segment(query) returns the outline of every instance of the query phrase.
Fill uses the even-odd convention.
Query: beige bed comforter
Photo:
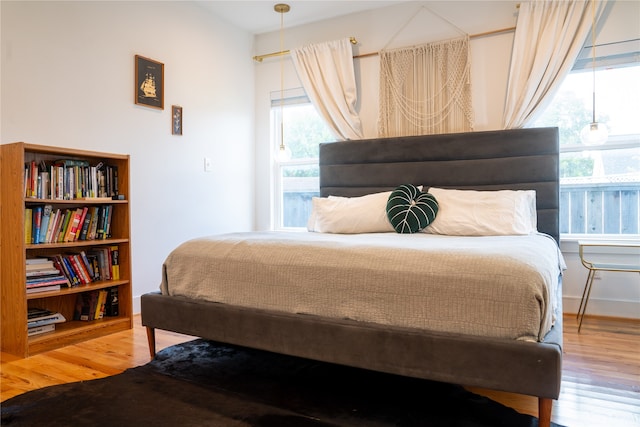
[[[410,234],[383,233],[348,235],[301,232],[246,232],[198,238],[185,242],[170,253],[163,266],[161,293],[236,305],[295,313],[300,313],[478,336],[538,341],[548,332],[554,321],[558,278],[565,266],[556,242],[547,235],[471,237],[440,236],[422,233]]]

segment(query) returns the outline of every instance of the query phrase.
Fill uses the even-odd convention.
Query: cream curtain
[[[469,36],[454,39],[412,47],[380,51],[380,104],[378,130],[380,137],[401,136],[473,131],[473,119],[471,97],[469,48]]]
[[[590,32],[592,24],[592,1],[596,3],[596,21],[603,11],[607,1],[559,0],[536,0],[521,3],[517,21],[509,75],[503,120],[503,128],[520,128],[533,121],[548,103],[564,78],[570,71]]]
[[[348,37],[344,39],[311,45],[291,50],[291,55],[296,71],[309,98],[338,138],[342,140],[355,139],[362,139],[363,133],[360,119],[356,110],[357,92],[353,60],[352,46]]]

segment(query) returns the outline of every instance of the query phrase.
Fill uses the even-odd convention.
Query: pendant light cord
[[[284,119],[283,115],[284,105],[284,61],[282,56],[280,59],[280,141],[279,150],[285,150],[284,139]],[[287,10],[283,8],[277,9],[280,13],[280,51],[284,51],[284,14]]]
[[[596,64],[595,66],[596,56],[595,52],[596,46],[596,21],[595,17],[596,13],[595,0],[592,0],[592,81],[593,90],[592,101],[592,123],[596,123],[596,75]]]

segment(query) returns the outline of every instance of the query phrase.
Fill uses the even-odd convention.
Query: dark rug
[[[538,425],[536,418],[522,414],[491,400],[472,393],[458,386],[385,374],[226,345],[203,340],[196,340],[160,351],[155,359],[146,365],[130,369],[121,374],[101,379],[48,387],[11,398],[1,404],[1,426],[114,426],[225,426],[288,427],[373,426],[529,427]]]

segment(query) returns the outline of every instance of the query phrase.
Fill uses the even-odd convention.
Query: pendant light
[[[592,122],[583,128],[580,135],[582,143],[586,145],[599,145],[605,143],[608,136],[608,132],[605,124],[596,122],[596,90],[595,86],[596,80],[596,69],[595,65],[596,61],[596,11],[595,0],[592,0],[592,27],[591,31],[592,35],[592,70],[593,86],[592,109]]]
[[[278,160],[283,161],[289,160],[291,157],[291,153],[288,147],[285,146],[284,139],[284,63],[284,55],[280,54],[280,141],[278,153]],[[280,52],[284,52],[284,14],[290,11],[290,7],[288,4],[280,3],[274,6],[274,10],[280,14]]]

